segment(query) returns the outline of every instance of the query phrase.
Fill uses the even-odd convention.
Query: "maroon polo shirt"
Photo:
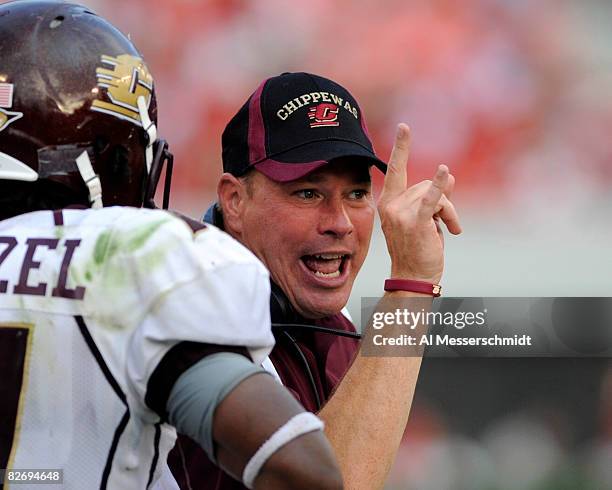
[[[292,329],[288,331],[295,341],[295,345],[282,331],[275,330],[276,344],[270,357],[283,383],[307,410],[318,413],[317,398],[313,390],[313,381],[322,405],[330,398],[334,390],[350,366],[359,346],[356,339],[342,337],[332,334]],[[176,446],[169,455],[168,463],[181,489],[206,490],[246,490],[243,485],[212,464],[203,450],[194,442],[186,436],[179,436]],[[309,323],[323,327],[352,332],[356,331],[352,323],[340,313],[317,321],[308,320],[296,321],[296,323]],[[312,382],[304,363],[308,363],[312,377]]]

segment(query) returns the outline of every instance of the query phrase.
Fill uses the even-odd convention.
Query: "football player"
[[[157,486],[178,429],[198,441],[214,461],[252,488],[342,488],[341,478],[318,418],[304,410],[276,381],[258,366],[273,347],[269,316],[269,280],[266,270],[246,249],[212,226],[191,228],[187,222],[164,211],[138,208],[153,205],[153,194],[165,162],[171,158],[163,141],[157,141],[154,83],[150,72],[134,45],[112,25],[85,7],[50,1],[18,1],[0,5],[0,373],[0,469],[7,469],[4,483],[62,483],[66,489],[142,489]]]

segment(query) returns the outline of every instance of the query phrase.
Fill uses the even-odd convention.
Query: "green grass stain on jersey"
[[[172,219],[171,217],[140,225],[135,225],[133,229],[120,234],[116,229],[102,231],[95,242],[92,255],[88,262],[80,266],[73,264],[69,270],[70,279],[73,284],[91,284],[100,278],[103,282],[103,287],[118,288],[127,283],[132,277],[130,271],[125,270],[123,261],[113,262],[113,258],[122,253],[129,254],[134,253],[141,249],[160,227]],[[168,240],[163,240],[158,247],[154,248],[146,254],[142,254],[138,259],[140,266],[151,270],[163,263],[170,248]]]
[[[96,243],[94,251],[94,263],[101,266],[104,262],[113,258],[118,251],[129,252],[134,252],[143,247],[151,236],[164,224],[169,220],[163,219],[137,228],[121,236],[111,230],[103,232],[99,237]]]
[[[113,234],[112,230],[101,233],[96,242],[94,250],[94,263],[98,266],[102,265],[106,259],[111,258],[116,252],[118,248],[117,242],[112,241]]]
[[[170,254],[174,253],[184,245],[182,238],[178,239],[174,232],[161,229],[165,225],[171,224],[176,218],[169,215],[152,217],[145,222],[133,220],[129,221],[129,226],[104,226],[86,243],[87,249],[69,268],[70,285],[81,285],[87,288],[86,296],[89,302],[91,314],[102,321],[105,329],[122,330],[133,320],[131,313],[138,314],[139,293],[135,288],[148,288],[149,274],[153,274],[164,267]],[[118,324],[116,315],[119,310],[125,317]]]
[[[162,225],[169,221],[165,219],[146,225],[148,226],[139,227],[133,232],[127,235],[125,242],[126,242],[126,246],[125,250],[129,252],[133,252],[144,246],[147,241],[160,227]]]
[[[92,282],[104,268],[105,280],[118,286],[126,282],[127,273],[121,265],[115,265],[110,268],[106,267],[119,252],[129,254],[134,253],[145,246],[147,242],[163,224],[167,223],[170,219],[166,218],[145,225],[137,226],[132,230],[121,234],[114,230],[110,230],[102,232],[95,243],[92,260],[85,266],[84,277],[87,282]],[[149,268],[153,268],[162,263],[167,252],[166,248],[156,247],[147,254],[138,258],[139,262]]]

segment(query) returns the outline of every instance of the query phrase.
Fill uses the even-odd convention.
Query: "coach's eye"
[[[315,198],[316,196],[316,191],[312,189],[303,189],[298,191],[297,192],[296,190],[295,195],[305,200],[310,200]]]
[[[350,192],[349,197],[354,200],[362,200],[367,198],[369,194],[369,192],[365,189],[357,189]]]

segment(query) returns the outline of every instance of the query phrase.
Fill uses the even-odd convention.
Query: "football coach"
[[[407,168],[410,140],[409,127],[400,123],[388,166],[375,155],[360,106],[346,89],[331,80],[308,73],[286,73],[263,81],[225,128],[222,138],[223,173],[218,184],[218,201],[207,213],[206,220],[219,226],[254,252],[269,270],[272,282],[271,309],[276,345],[265,365],[308,409],[319,414],[339,462],[346,489],[382,489],[406,426],[421,363],[421,357],[368,357],[360,355],[354,326],[343,312],[357,274],[366,258],[377,208],[392,264],[390,278],[384,285],[385,297],[407,297],[438,296],[444,265],[444,243],[441,221],[453,235],[461,232],[458,216],[450,199],[455,182],[447,167],[440,164],[433,178],[408,187]],[[183,488],[239,489],[245,487],[210,464],[204,452],[188,440],[181,438],[170,461],[174,474]],[[373,198],[370,171],[374,166],[387,174],[377,206]]]

